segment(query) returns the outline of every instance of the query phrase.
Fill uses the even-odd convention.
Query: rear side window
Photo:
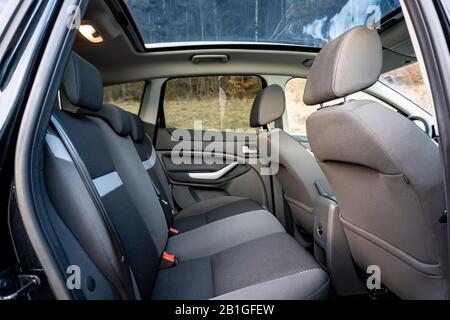
[[[257,94],[263,89],[263,82],[261,78],[257,76],[205,76],[203,77],[195,77],[177,78],[168,80],[165,87],[163,106],[165,123],[166,128],[197,130],[225,131],[229,130],[238,131],[249,131],[250,114],[253,102]]]
[[[142,100],[145,86],[145,81],[137,82],[108,86],[104,88],[104,104],[113,104],[125,110],[138,115],[140,110]]]

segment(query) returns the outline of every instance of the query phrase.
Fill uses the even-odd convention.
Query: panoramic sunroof
[[[187,45],[199,45],[207,43],[261,43],[295,45],[316,48],[321,48],[329,41],[355,26],[367,24],[372,25],[381,21],[383,17],[391,13],[400,7],[399,0],[124,0],[135,22],[147,48]]]

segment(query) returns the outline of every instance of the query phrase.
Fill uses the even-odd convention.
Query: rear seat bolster
[[[217,253],[253,240],[277,233],[284,233],[285,230],[275,217],[269,211],[259,210],[234,216],[214,222],[176,236],[169,239],[166,251],[176,255],[180,261],[190,260],[213,255]]]

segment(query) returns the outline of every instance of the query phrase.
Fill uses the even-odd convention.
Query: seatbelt
[[[107,231],[111,239],[115,252],[120,258],[122,263],[126,264],[126,258],[125,251],[120,240],[120,237],[109,218],[107,211],[102,202],[99,194],[84,163],[70,139],[57,119],[55,115],[51,115],[51,122],[71,157],[76,168],[86,188],[93,201],[96,208]],[[118,278],[119,282],[114,279],[109,279],[118,291],[122,299],[126,300],[135,299],[135,294],[126,289],[128,288],[132,288],[131,270],[129,270],[128,277],[124,283]]]
[[[159,180],[155,173],[153,168],[149,168],[148,172],[149,172],[151,182],[159,201],[164,213],[168,226],[171,227],[173,223],[173,217],[175,213],[174,209],[170,206],[169,200],[166,197],[166,195],[163,196],[163,195],[159,189],[156,185],[155,181],[159,181]],[[146,152],[148,160],[149,158],[150,160],[152,155],[147,152]],[[155,157],[157,157],[156,152],[156,151],[152,146],[152,153],[155,153]],[[149,138],[146,134],[146,138],[149,139]],[[155,162],[157,161],[156,159]]]
[[[167,223],[169,227],[173,224],[173,218],[174,212],[169,203],[162,195],[158,188],[154,182],[152,176],[150,179],[153,187],[157,196],[164,213],[166,220]],[[151,175],[154,176],[152,172],[150,168]]]

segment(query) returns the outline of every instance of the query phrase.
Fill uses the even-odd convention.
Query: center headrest
[[[308,105],[315,105],[325,103],[340,98],[342,98],[370,87],[379,79],[381,73],[383,61],[381,40],[376,30],[372,30],[365,27],[357,27],[348,31],[325,46],[320,52],[311,68],[305,90],[304,95],[304,102]]]
[[[250,119],[250,126],[255,128],[264,126],[273,122],[281,118],[285,111],[285,95],[283,89],[278,85],[270,85],[261,91],[256,97],[252,107]]]
[[[67,98],[73,105],[82,109],[93,111],[97,111],[101,109],[103,102],[103,84],[101,76],[98,70],[93,66],[76,54],[72,52],[66,67],[63,79],[62,87]]]

